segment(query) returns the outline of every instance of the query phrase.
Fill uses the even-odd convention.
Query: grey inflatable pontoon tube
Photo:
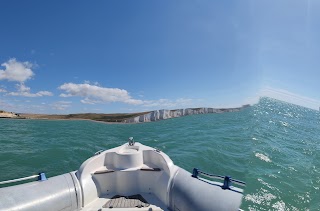
[[[15,210],[33,211],[36,210],[48,210],[71,211],[78,210],[80,207],[80,197],[81,195],[79,183],[76,180],[74,172],[69,173],[53,177],[52,177],[45,181],[37,181],[19,185],[8,187],[0,188],[0,211]]]

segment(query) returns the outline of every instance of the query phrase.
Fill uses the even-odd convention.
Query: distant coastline
[[[117,113],[113,114],[93,113],[65,114],[67,115],[53,114],[41,114],[21,113],[7,112],[0,109],[0,118],[19,119],[59,120],[88,120],[101,122],[108,123],[137,123],[150,122],[191,115],[201,114],[214,113],[237,112],[251,105],[242,105],[244,106],[233,108],[189,108],[185,109],[165,110],[166,109],[152,111],[133,113]]]
[[[218,113],[233,112],[237,112],[245,108],[251,106],[249,105],[245,105],[241,107],[231,108],[204,108],[206,107],[198,108],[188,108],[184,109],[166,110],[165,109],[152,111],[146,113],[141,115],[136,116],[123,120],[124,123],[137,123],[150,122],[168,119],[180,117],[185,116],[201,114]]]

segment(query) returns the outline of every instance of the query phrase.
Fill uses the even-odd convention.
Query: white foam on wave
[[[294,171],[298,171],[293,167],[288,167],[289,170]]]
[[[255,153],[255,156],[261,160],[265,161],[266,162],[272,162],[270,158],[266,155],[259,153]]]
[[[269,207],[269,210],[285,211],[290,210],[295,211],[299,211],[299,209],[295,207],[290,205],[288,207],[285,202],[281,200],[281,198],[274,195],[267,190],[263,188],[261,188],[257,193],[249,194],[245,195],[244,200],[249,201],[253,203],[253,206],[249,205],[249,210],[252,211],[260,210],[260,206],[262,205],[264,207]]]
[[[287,127],[289,126],[289,123],[282,121],[279,122],[284,126]]]
[[[264,181],[260,178],[258,178],[258,180],[259,182],[267,187],[272,190],[277,190],[279,192],[281,191],[277,188]]]
[[[272,178],[277,178],[277,176],[273,174],[269,174],[268,176]]]
[[[286,207],[285,203],[281,200],[282,201],[278,201],[272,205],[272,207],[279,211],[283,211],[287,210]]]
[[[264,189],[260,189],[262,190],[258,193],[254,194],[248,194],[243,198],[247,201],[250,201],[254,203],[255,204],[263,204],[269,206],[271,205],[271,200],[278,198],[274,195],[270,193],[266,190]]]
[[[311,197],[310,198],[310,194],[311,193],[307,192],[303,194],[301,193],[297,194],[297,198],[298,197],[300,201],[302,201],[306,203],[310,203]]]

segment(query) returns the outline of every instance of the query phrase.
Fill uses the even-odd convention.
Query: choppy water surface
[[[174,163],[191,172],[193,167],[197,167],[208,172],[230,175],[238,179],[247,181],[247,185],[241,209],[250,210],[318,210],[320,206],[320,148],[320,133],[319,112],[265,98],[258,104],[241,112],[190,116],[151,123],[135,124],[107,124],[88,121],[23,120],[0,119],[0,181],[31,175],[43,171],[50,177],[78,169],[82,162],[99,150],[115,147],[126,142],[129,136],[134,136],[134,140],[150,146],[159,148],[170,156]]]
[[[264,98],[257,105],[252,108],[254,115],[253,121],[255,126],[253,130],[251,142],[252,150],[246,178],[248,183],[243,202],[243,207],[249,210],[320,210],[320,139],[320,117],[319,112],[301,107],[285,103],[270,99]]]

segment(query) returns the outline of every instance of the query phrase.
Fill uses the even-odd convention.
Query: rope
[[[0,185],[10,183],[14,183],[15,182],[27,180],[35,178],[37,178],[40,176],[38,175],[32,175],[32,176],[21,178],[10,180],[0,182]]]

